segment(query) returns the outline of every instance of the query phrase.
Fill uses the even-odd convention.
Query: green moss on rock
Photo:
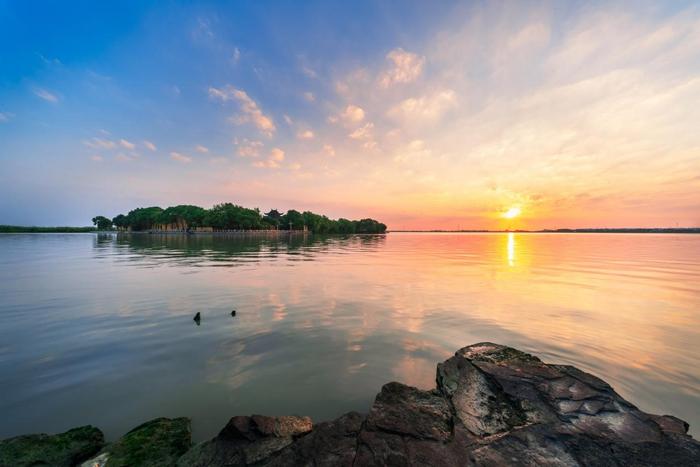
[[[133,467],[144,466],[155,467],[175,465],[178,458],[186,452],[191,446],[191,436],[190,419],[182,417],[173,419],[163,418],[158,418],[145,423],[128,432],[119,441],[105,449],[108,455],[107,467]]]
[[[82,426],[57,435],[40,434],[24,435],[0,441],[0,467],[50,466],[55,467],[71,467],[88,459],[100,451],[104,445],[104,434],[94,426]]]

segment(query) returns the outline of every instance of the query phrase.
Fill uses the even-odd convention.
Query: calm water
[[[700,429],[700,235],[548,234],[390,234],[386,236],[336,238],[247,238],[200,236],[32,235],[0,235],[0,437],[39,431],[58,432],[80,424],[96,424],[112,439],[141,422],[156,416],[191,416],[196,440],[214,435],[233,414],[307,414],[320,421],[350,410],[366,411],[383,383],[394,380],[425,388],[433,387],[435,366],[461,346],[481,341],[494,341],[533,352],[549,361],[574,364],[609,381],[621,394],[650,412],[675,414],[689,421],[696,436]],[[191,319],[198,310],[203,316],[200,327]]]

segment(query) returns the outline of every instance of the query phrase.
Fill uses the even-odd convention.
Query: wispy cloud
[[[130,141],[124,139],[120,139],[119,141],[119,145],[124,148],[130,150],[134,150],[135,148],[135,144],[130,142]]]
[[[93,149],[104,149],[109,150],[113,149],[117,147],[117,143],[110,140],[94,137],[89,140],[84,140],[83,143],[86,146]]]
[[[192,158],[191,157],[181,153],[173,151],[174,152],[170,152],[170,158],[173,160],[183,163],[188,163],[192,162]]]
[[[196,145],[194,149],[198,152],[201,153],[208,153],[209,151],[210,150],[206,147],[202,145]]]
[[[144,139],[143,144],[148,150],[153,151],[157,151],[157,148],[155,144],[150,141]]]
[[[285,158],[285,153],[282,149],[278,148],[273,148],[270,152],[269,156],[265,160],[253,162],[253,167],[272,169],[276,169],[280,167]]]
[[[0,112],[0,123],[5,123],[10,121],[10,120],[14,115],[14,114],[7,112]]]
[[[48,102],[55,103],[59,102],[59,97],[55,94],[43,88],[34,88],[33,93],[38,97]]]
[[[297,138],[301,140],[310,140],[314,138],[314,134],[313,131],[306,129],[308,130],[304,130],[297,133]]]
[[[242,157],[258,157],[263,146],[263,144],[261,141],[249,140],[245,139],[240,143],[236,143],[238,146],[238,154]]]
[[[256,102],[244,91],[229,85],[224,86],[226,87],[220,88],[210,87],[208,91],[210,97],[224,102],[229,101],[234,101],[238,103],[240,108],[241,113],[233,117],[232,121],[236,124],[252,123],[260,132],[268,136],[272,136],[276,130],[276,128],[272,118],[264,114]]]
[[[381,73],[378,80],[381,87],[386,88],[399,83],[408,83],[417,79],[422,73],[425,62],[425,58],[413,53],[405,51],[400,47],[389,52],[386,57],[392,64],[391,68]]]

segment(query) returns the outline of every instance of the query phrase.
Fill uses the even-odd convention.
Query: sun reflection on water
[[[507,242],[507,254],[508,264],[511,268],[515,263],[515,240],[514,233],[510,232],[512,233],[508,233]]]

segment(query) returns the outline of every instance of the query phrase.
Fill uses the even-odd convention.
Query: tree
[[[96,226],[98,230],[111,230],[112,228],[113,223],[110,219],[103,216],[97,216],[93,218],[92,217],[92,221],[95,226]]]

